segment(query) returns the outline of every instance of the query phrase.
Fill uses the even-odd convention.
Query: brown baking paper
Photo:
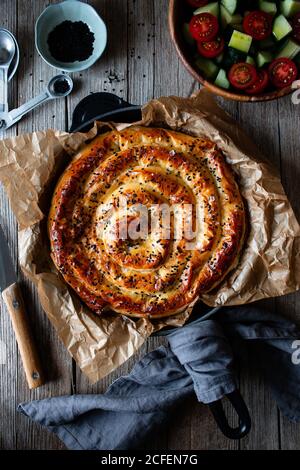
[[[145,341],[149,335],[167,325],[182,326],[192,311],[192,306],[182,313],[162,320],[133,319],[110,312],[97,316],[88,309],[62,279],[51,261],[46,228],[47,215],[55,182],[69,161],[83,144],[109,125],[98,122],[88,133],[69,133],[51,130],[38,132],[0,141],[0,178],[6,189],[11,205],[19,224],[19,260],[23,271],[36,285],[42,306],[64,344],[83,372],[94,382],[108,374],[128,359]],[[300,229],[276,172],[263,158],[253,143],[224,111],[218,107],[210,94],[202,90],[197,96],[188,99],[171,97],[154,100],[143,107],[142,125],[167,127],[197,136],[204,136],[216,142],[223,152],[237,175],[241,192],[247,202],[250,232],[238,266],[219,287],[201,299],[210,306],[242,304],[264,298],[286,294],[299,289],[300,271]]]

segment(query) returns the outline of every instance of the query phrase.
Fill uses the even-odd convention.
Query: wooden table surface
[[[179,61],[169,36],[167,22],[168,0],[95,0],[87,2],[96,7],[108,26],[108,46],[103,56],[90,70],[74,74],[75,86],[74,92],[67,99],[53,101],[26,117],[16,126],[7,132],[6,137],[42,129],[52,128],[67,130],[70,125],[72,113],[77,103],[88,94],[99,91],[113,92],[132,103],[141,104],[154,97],[169,95],[189,96],[198,86]],[[46,385],[35,391],[28,390],[10,321],[2,302],[0,316],[0,341],[6,345],[6,363],[0,366],[0,449],[63,449],[64,447],[56,437],[16,412],[18,402],[71,393],[102,393],[115,378],[128,372],[138,357],[160,344],[160,339],[151,339],[136,356],[131,358],[122,368],[92,387],[76,366],[60,342],[52,326],[40,307],[35,290],[18,270],[26,303],[48,380]],[[300,426],[289,423],[279,412],[268,390],[253,364],[249,364],[246,357],[239,374],[240,388],[253,418],[253,427],[250,435],[239,442],[227,440],[218,430],[207,407],[191,399],[187,405],[177,410],[176,415],[166,432],[152,437],[148,449],[300,449]],[[300,107],[292,104],[290,96],[278,101],[258,104],[243,104],[219,100],[226,110],[244,127],[281,173],[282,181],[296,213],[300,217],[299,190],[300,173],[299,132],[300,126],[299,113]],[[10,30],[16,35],[20,48],[20,62],[18,72],[9,85],[9,108],[17,107],[40,92],[56,71],[43,62],[35,50],[34,41],[34,23],[40,13],[49,4],[49,0],[0,0],[0,25]],[[0,192],[0,216],[16,266],[18,253],[17,238],[17,226],[2,188]],[[300,293],[263,302],[270,309],[300,319]]]

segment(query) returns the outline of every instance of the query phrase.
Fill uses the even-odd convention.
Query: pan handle
[[[125,109],[135,108],[140,109],[140,107],[129,103],[113,93],[103,92],[96,92],[85,97],[78,103],[73,112],[72,119],[72,123],[70,128],[70,132],[75,132],[80,131],[88,125],[93,123],[96,120],[107,120],[105,119],[108,115],[110,120],[114,120],[113,115]]]
[[[239,439],[245,437],[249,432],[251,428],[251,420],[250,416],[249,411],[238,389],[224,396],[231,402],[231,403],[239,418],[240,425],[234,428],[229,425],[227,418],[224,411],[223,405],[221,400],[216,401],[209,404],[210,409],[213,415],[218,426],[222,432],[225,436],[231,439]]]

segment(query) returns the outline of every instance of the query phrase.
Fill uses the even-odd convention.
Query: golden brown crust
[[[243,243],[245,231],[245,212],[241,196],[232,172],[221,153],[213,142],[164,129],[131,127],[122,131],[112,131],[97,137],[79,153],[60,178],[55,191],[50,211],[48,223],[52,257],[56,266],[66,280],[93,311],[100,314],[106,307],[127,315],[160,317],[176,313],[187,307],[195,298],[217,286],[228,272],[236,266]],[[128,225],[136,220],[136,204],[141,204],[149,211],[164,204],[181,209],[187,204],[192,205],[191,226],[196,232],[190,240],[187,235],[180,238],[174,236],[178,224],[177,210],[171,211],[171,237],[161,236],[161,218],[145,239],[133,241],[117,236],[125,219]],[[127,211],[124,216],[124,208],[120,206],[120,195],[127,202]],[[186,223],[188,218],[180,213]]]

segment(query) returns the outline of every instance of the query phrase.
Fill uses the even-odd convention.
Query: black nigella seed
[[[47,40],[50,52],[54,59],[63,62],[83,61],[89,58],[93,52],[93,44],[95,39],[94,34],[90,30],[87,24],[81,21],[74,22],[67,20],[65,20],[54,28],[49,34]]]
[[[66,93],[69,89],[70,87],[69,83],[66,79],[56,80],[53,87],[56,94],[62,94]]]

